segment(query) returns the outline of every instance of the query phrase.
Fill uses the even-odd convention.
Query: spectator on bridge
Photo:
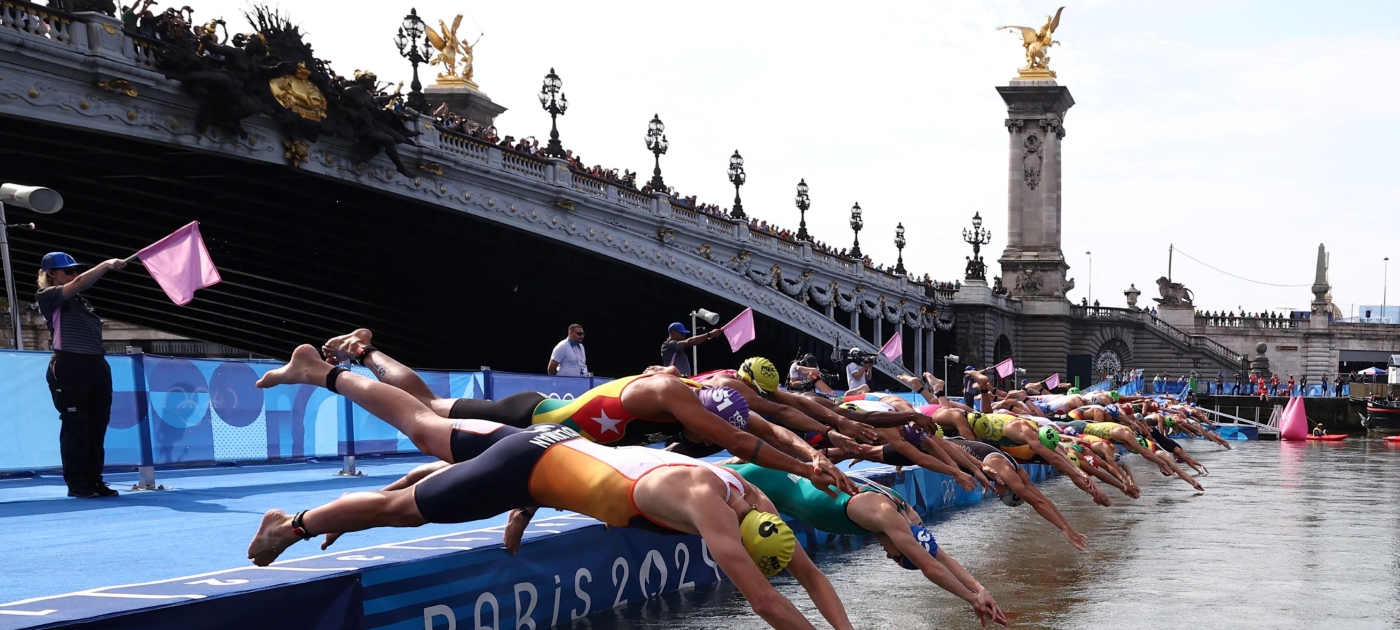
[[[1300,395],[1307,396],[1308,378],[1305,372],[1304,374],[1300,375],[1299,382]]]
[[[1340,372],[1335,376],[1334,383],[1334,397],[1341,397],[1344,380],[1343,376]]]
[[[1287,387],[1290,396],[1294,394],[1295,388],[1295,380],[1293,375],[1289,374],[1287,381]]]
[[[53,252],[43,256],[37,280],[38,292],[35,298],[51,334],[53,353],[46,376],[53,402],[61,421],[59,437],[63,474],[69,497],[92,498],[117,496],[118,492],[108,487],[101,479],[105,461],[104,441],[109,422],[113,395],[111,370],[104,357],[101,320],[95,313],[93,306],[80,294],[111,270],[120,270],[127,265],[122,259],[112,259],[87,269],[64,252]]]
[[[1268,392],[1267,387],[1267,380],[1262,378],[1257,379],[1257,393],[1259,401],[1266,401]]]
[[[691,332],[680,322],[674,322],[668,328],[668,338],[661,346],[661,365],[676,367],[682,376],[688,377],[694,374],[685,350],[705,342],[721,333],[720,328],[713,329],[706,334],[687,337]]]
[[[1224,391],[1224,377],[1223,370],[1218,370],[1215,380],[1215,388],[1214,395],[1223,395]]]
[[[587,369],[586,352],[583,344],[584,336],[584,330],[580,324],[571,324],[568,328],[567,337],[556,345],[552,352],[550,360],[547,366],[547,374],[565,376],[590,376]]]
[[[1269,380],[1269,395],[1273,396],[1277,394],[1278,387],[1280,383],[1280,379],[1278,377],[1276,373],[1272,374]]]
[[[1239,395],[1240,391],[1243,381],[1243,376],[1241,372],[1237,371],[1234,377],[1234,385],[1232,395]]]

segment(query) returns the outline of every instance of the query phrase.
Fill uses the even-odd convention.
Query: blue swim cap
[[[925,529],[922,525],[911,525],[910,529],[917,543],[933,557],[937,557],[938,546],[932,534]],[[899,565],[903,568],[911,570],[918,570],[918,568],[914,563],[910,562],[906,556],[899,557]]]
[[[749,407],[745,398],[735,389],[728,387],[708,387],[697,390],[697,396],[701,404],[709,411],[739,429],[746,430],[748,423]]]

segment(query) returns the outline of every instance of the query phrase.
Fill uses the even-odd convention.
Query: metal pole
[[[1381,315],[1383,324],[1386,322],[1386,310],[1388,281],[1388,265],[1389,257],[1385,257],[1384,260],[1383,285],[1383,297]],[[3,223],[3,215],[0,213],[0,223]]]
[[[128,353],[131,357],[138,419],[138,439],[140,463],[138,469],[138,482],[130,489],[134,490],[164,490],[164,487],[156,484],[153,460],[153,447],[147,391],[148,384],[145,375],[143,350],[138,347],[128,347]]]
[[[1171,282],[1172,280],[1172,261],[1174,250],[1174,244],[1169,244],[1169,254],[1168,277],[1168,281]]]
[[[8,230],[5,226],[6,220],[3,203],[0,203],[0,258],[3,258],[3,269],[5,277],[5,284],[6,296],[11,316],[15,347],[18,351],[24,349],[21,333],[21,327],[19,307],[13,278],[8,241]]]
[[[692,371],[691,376],[699,374],[698,365],[698,344],[692,346]],[[691,329],[692,335],[697,334],[697,319],[696,312],[692,311],[691,315],[692,319],[692,324]]]
[[[348,398],[342,397],[342,405],[345,417],[345,436],[346,444],[342,469],[335,474],[339,476],[363,476],[366,474],[356,470],[356,456],[353,409],[354,405]]]

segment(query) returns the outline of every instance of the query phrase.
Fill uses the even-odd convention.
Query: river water
[[[1232,452],[1201,441],[1187,441],[1184,446],[1211,471],[1200,479],[1207,492],[1197,493],[1180,480],[1164,478],[1138,457],[1130,458],[1143,498],[1134,502],[1109,488],[1116,505],[1102,509],[1062,478],[1043,487],[1077,529],[1089,537],[1088,552],[1077,552],[1027,506],[1012,509],[993,501],[927,517],[938,542],[991,591],[1017,628],[1169,628],[1180,630],[1255,628],[1400,629],[1400,446],[1355,437],[1343,443],[1238,442]],[[968,605],[926,581],[919,573],[895,567],[873,541],[817,551],[814,556],[840,593],[856,628],[974,628],[979,626]],[[728,584],[685,595],[675,595],[595,615],[577,624],[597,630],[668,628],[741,630],[767,628]],[[773,582],[820,627],[826,627],[796,582],[786,576]]]

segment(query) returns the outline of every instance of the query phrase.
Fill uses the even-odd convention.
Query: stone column
[[[924,336],[925,332],[922,327],[914,327],[915,340],[914,345],[915,350],[914,371],[916,375],[920,375],[925,371],[924,364]]]
[[[1068,90],[1052,81],[1013,81],[1011,85],[996,88],[1009,108],[1005,124],[1009,133],[1008,212],[1007,244],[999,260],[1004,281],[1011,295],[1026,302],[1025,310],[1030,313],[1069,313],[1065,295],[1074,285],[1066,276],[1068,268],[1061,247],[1061,142],[1065,135],[1062,119],[1074,102]]]

